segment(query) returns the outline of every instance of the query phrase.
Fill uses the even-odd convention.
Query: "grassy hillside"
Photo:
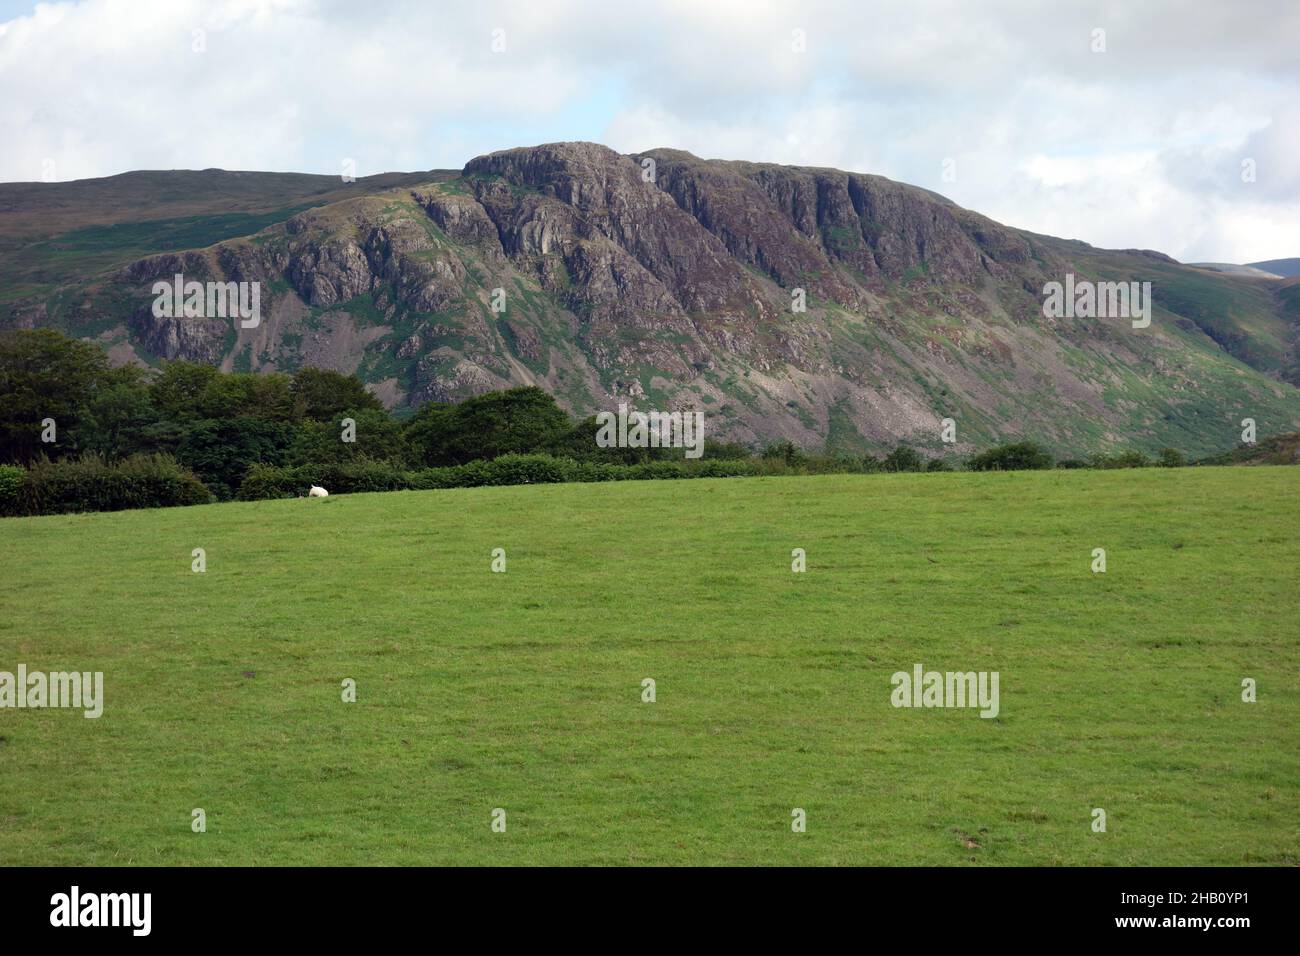
[[[134,172],[106,178],[62,183],[0,183],[0,250],[7,267],[0,285],[0,305],[31,296],[55,298],[61,287],[101,283],[109,273],[149,254],[199,248],[255,233],[305,210],[405,183],[436,181],[451,174],[435,171],[419,174],[382,174],[343,184],[338,176],[205,170],[201,171]]]
[[[68,710],[0,710],[0,862],[8,864],[544,863],[967,864],[1295,864],[1300,861],[1300,588],[1300,511],[1292,469],[1262,467],[1089,472],[848,476],[546,486],[341,497],[0,521],[0,670],[103,670],[107,705],[97,721]],[[975,710],[892,708],[890,675],[918,663],[929,669],[1000,672],[1000,716],[983,720]],[[808,572],[791,573],[791,548],[807,549]],[[507,549],[507,573],[490,572],[491,549]],[[190,832],[191,809],[206,809],[207,833]],[[1258,703],[1240,701],[1244,677],[1258,681]],[[1096,547],[1107,549],[1108,573],[1088,569]],[[807,810],[807,833],[790,832],[794,807]],[[206,548],[207,573],[191,572],[192,549]],[[657,702],[641,703],[641,680],[657,680]],[[358,702],[340,701],[342,679],[356,679]],[[1106,834],[1089,829],[1095,807],[1109,814]],[[490,813],[506,808],[507,832],[492,833]]]

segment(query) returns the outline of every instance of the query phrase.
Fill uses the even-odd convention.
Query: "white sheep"
[[[309,497],[318,497],[323,498],[329,495],[328,491],[322,487],[312,485],[309,492]]]

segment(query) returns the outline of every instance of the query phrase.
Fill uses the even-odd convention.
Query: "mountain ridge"
[[[0,244],[18,270],[0,283],[0,322],[13,326],[55,325],[103,342],[117,361],[199,360],[238,370],[288,370],[310,363],[359,373],[390,407],[453,400],[515,384],[540,384],[578,416],[627,400],[650,407],[703,407],[714,435],[755,444],[776,438],[852,451],[879,449],[901,440],[938,447],[941,419],[956,419],[960,446],[1025,436],[1071,452],[1172,445],[1194,452],[1222,449],[1242,416],[1258,418],[1262,433],[1300,427],[1294,294],[1269,282],[1196,270],[1150,250],[1108,250],[1006,227],[930,191],[866,173],[700,158],[671,148],[624,155],[592,143],[560,143],[498,151],[473,159],[460,171],[384,174],[350,183],[304,174],[241,174],[244,191],[174,187],[153,208],[168,215],[141,219],[142,207],[76,210],[78,189],[64,197],[35,243],[19,227],[40,219],[41,202],[20,188],[0,189]],[[179,271],[192,278],[263,282],[263,320],[256,330],[237,329],[227,320],[156,319],[148,308],[150,283]],[[1100,281],[1152,281],[1154,327],[1141,335],[1123,319],[1055,320],[1042,315],[1042,286],[1068,273]],[[492,311],[494,291],[504,294],[505,312]],[[791,309],[800,288],[808,310]]]

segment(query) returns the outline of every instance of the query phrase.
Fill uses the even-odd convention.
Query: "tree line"
[[[545,390],[528,386],[484,394],[456,404],[428,403],[404,420],[393,416],[356,376],[307,366],[291,374],[223,372],[210,365],[180,361],[164,362],[159,369],[112,365],[103,347],[49,329],[0,331],[0,511],[23,513],[186,503],[291,494],[298,483],[324,483],[329,475],[344,490],[541,480],[602,480],[631,477],[692,477],[697,475],[950,470],[948,463],[903,444],[884,457],[812,454],[787,441],[775,441],[756,454],[743,445],[705,439],[702,462],[682,461],[681,449],[599,447],[595,416],[574,422]],[[1010,470],[1061,467],[1132,467],[1185,464],[1179,452],[1167,448],[1155,462],[1138,453],[1059,463],[1037,443],[1019,442],[994,448],[966,460],[962,466],[974,470]],[[487,470],[481,464],[514,456],[541,457],[526,468],[515,460]]]

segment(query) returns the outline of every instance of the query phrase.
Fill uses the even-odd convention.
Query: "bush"
[[[1021,442],[1001,445],[973,457],[968,462],[968,468],[973,471],[1039,470],[1053,468],[1053,458],[1044,448],[1033,442]]]
[[[1186,465],[1187,461],[1185,457],[1179,450],[1171,448],[1164,448],[1159,453],[1158,464],[1163,467],[1182,467]]]
[[[780,440],[768,444],[764,449],[761,456],[764,460],[779,462],[791,467],[800,467],[806,465],[809,457],[803,451],[788,440]]]
[[[112,511],[133,508],[164,507],[203,504],[213,500],[212,495],[196,476],[167,455],[135,455],[111,466],[95,455],[57,461],[39,460],[26,472],[13,509],[5,513],[34,515],[92,511]]]
[[[302,465],[294,467],[283,467],[260,464],[250,466],[236,496],[240,500],[255,500],[305,496],[312,485],[322,486],[332,494],[408,490],[414,487],[410,474],[392,463],[363,458],[352,461]]]
[[[892,472],[917,472],[924,471],[926,466],[924,458],[914,449],[909,446],[900,445],[884,459],[881,466],[883,471]]]
[[[11,515],[19,513],[22,490],[27,473],[24,468],[12,465],[0,465],[0,515]]]
[[[684,462],[683,467],[690,477],[707,478],[740,477],[754,476],[760,474],[759,466],[750,459],[706,459]]]
[[[365,410],[346,413],[328,421],[305,421],[295,426],[290,440],[281,445],[284,450],[280,456],[267,455],[259,460],[269,463],[290,466],[351,462],[367,459],[390,462],[404,466],[407,462],[408,450],[402,425],[383,411]],[[352,441],[342,441],[344,417],[354,420],[355,428]]]
[[[487,461],[473,461],[460,465],[401,471],[387,463],[370,461],[336,465],[304,466],[293,468],[259,465],[251,466],[238,495],[240,501],[303,496],[312,483],[323,485],[331,494],[405,489],[428,490],[469,487],[576,482],[741,477],[768,473],[763,463],[752,460],[704,459],[644,462],[637,464],[577,460],[546,455],[506,455]]]
[[[523,455],[507,454],[499,457],[485,464],[483,471],[483,484],[492,485],[507,485],[553,483],[566,481],[569,473],[567,466],[571,461],[543,455]]]
[[[405,434],[413,461],[432,466],[453,466],[510,454],[523,455],[534,454],[559,444],[573,431],[574,426],[552,396],[534,385],[478,395],[452,407],[427,403],[405,425]]]

